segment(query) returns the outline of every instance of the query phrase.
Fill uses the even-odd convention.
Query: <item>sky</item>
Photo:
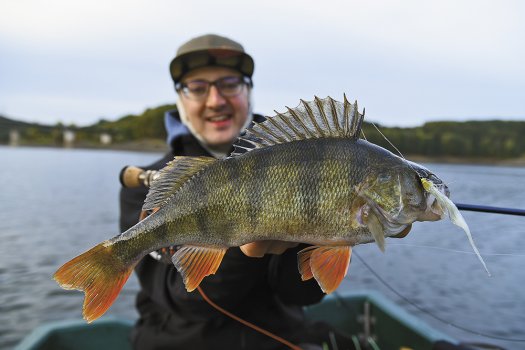
[[[46,124],[64,123],[80,126],[93,124],[102,118],[113,120],[128,114],[141,114],[145,109],[175,102],[176,97],[168,70],[169,63],[182,43],[198,35],[214,33],[230,37],[240,42],[255,60],[254,89],[254,111],[266,115],[297,106],[300,99],[311,100],[315,96],[342,99],[344,93],[366,110],[366,119],[388,126],[416,126],[432,120],[483,120],[488,119],[525,120],[525,2],[518,0],[363,1],[353,0],[270,0],[260,1],[238,0],[205,1],[123,0],[15,0],[0,0],[0,114],[15,119]]]

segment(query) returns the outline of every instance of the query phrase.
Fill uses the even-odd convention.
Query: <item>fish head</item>
[[[440,204],[436,197],[432,194],[424,189],[422,182],[425,180],[435,185],[438,191],[445,195],[447,198],[450,197],[450,191],[447,185],[436,175],[428,169],[416,163],[408,161],[410,168],[415,172],[416,178],[413,182],[412,188],[417,188],[421,201],[418,206],[419,212],[417,216],[417,221],[434,221],[442,219],[446,211]]]
[[[359,195],[364,201],[363,212],[365,217],[371,213],[375,214],[382,227],[383,232],[388,236],[397,234],[415,221],[433,221],[440,220],[444,214],[444,210],[433,195],[424,189],[421,178],[425,178],[433,182],[438,189],[448,197],[450,193],[447,186],[434,174],[429,170],[415,163],[406,164],[403,160],[402,164],[397,163],[386,166],[377,167],[370,173],[365,181],[359,185],[358,191]],[[359,217],[360,222],[366,221]]]

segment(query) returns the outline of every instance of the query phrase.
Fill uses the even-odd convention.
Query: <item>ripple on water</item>
[[[0,158],[3,152],[16,152],[10,171],[1,171],[0,176],[13,186],[2,187],[0,206],[0,303],[4,309],[0,313],[0,348],[10,348],[33,328],[49,320],[81,319],[83,293],[63,290],[52,280],[52,275],[58,266],[97,243],[118,233],[118,173],[127,164],[149,164],[160,156],[140,153],[29,149],[0,150]],[[357,247],[355,251],[386,283],[411,301],[440,317],[470,328],[492,334],[525,338],[525,298],[521,284],[525,278],[525,256],[483,256],[495,277],[488,279],[474,255],[445,250],[471,251],[465,235],[449,221],[428,223],[417,223],[406,238],[400,240],[388,239],[384,255],[374,243]],[[453,199],[458,202],[509,207],[523,207],[525,168],[515,168],[433,164],[428,166],[450,184]],[[464,213],[480,252],[524,254],[525,244],[523,237],[523,218],[474,213]],[[355,255],[340,290],[375,289],[433,326],[459,339],[488,341],[483,338],[458,330],[416,309],[385,286]],[[139,287],[136,277],[132,277],[107,315],[136,319],[135,294]],[[516,349],[516,343],[493,342],[507,349]],[[408,243],[414,246],[396,247],[393,243]],[[91,176],[84,176],[88,168]]]

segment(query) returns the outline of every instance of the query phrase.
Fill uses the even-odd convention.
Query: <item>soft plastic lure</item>
[[[488,269],[476,246],[474,242],[469,228],[466,222],[456,206],[445,194],[441,192],[433,182],[425,178],[421,178],[422,184],[425,190],[434,196],[441,207],[445,209],[444,212],[451,219],[452,223],[458,226],[464,230],[473,249],[478,258],[484,267],[488,275],[488,276],[492,276]]]

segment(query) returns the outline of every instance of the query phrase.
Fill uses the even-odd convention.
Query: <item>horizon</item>
[[[306,100],[329,95],[340,101],[345,92],[351,101],[358,99],[360,109],[366,107],[366,119],[390,127],[413,127],[436,121],[496,120],[525,121],[525,66],[525,45],[521,33],[525,32],[525,2],[507,0],[496,3],[470,0],[459,3],[448,0],[437,3],[421,3],[415,0],[407,0],[402,3],[328,0],[321,6],[310,7],[299,1],[254,3],[249,6],[239,0],[198,4],[185,3],[176,5],[162,0],[152,3],[141,0],[130,3],[120,0],[107,4],[100,0],[87,3],[73,3],[62,0],[13,2],[0,1],[0,51],[3,57],[0,68],[0,114],[15,120],[51,125],[58,123],[89,126],[101,119],[113,121],[128,114],[138,115],[148,108],[175,103],[176,97],[168,71],[168,65],[178,46],[193,37],[212,32],[238,40],[255,60],[254,112],[273,116],[273,110],[283,111],[286,106],[295,107],[301,98]]]
[[[442,119],[424,120],[421,124],[415,125],[400,126],[398,125],[386,125],[372,120],[368,120],[365,115],[365,122],[373,124],[377,126],[389,128],[414,128],[421,127],[428,123],[437,123],[446,122],[458,123],[481,122],[492,122],[496,121],[501,122],[510,122],[525,123],[525,118],[521,119],[502,119],[501,117],[493,116],[486,116],[482,118],[478,117],[464,117],[464,119]],[[149,107],[140,113],[133,113],[119,116],[111,120],[102,118],[89,124],[81,125],[70,123],[64,123],[60,121],[53,124],[49,124],[29,121],[4,115],[0,113],[0,118],[2,117],[16,122],[20,122],[32,124],[35,124],[46,127],[53,127],[59,124],[61,124],[66,127],[72,126],[73,127],[80,128],[93,126],[103,120],[109,122],[116,122],[121,119],[131,115],[139,118],[147,109],[154,109],[163,105],[153,107]]]

